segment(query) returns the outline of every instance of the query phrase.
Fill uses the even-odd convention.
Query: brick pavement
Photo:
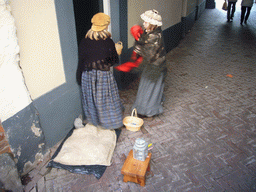
[[[239,26],[240,12],[238,6],[233,23],[226,23],[226,12],[217,9],[211,10],[206,10],[180,44],[167,55],[168,67],[168,75],[166,79],[164,113],[151,120],[145,120],[144,126],[141,131],[134,133],[123,129],[113,156],[113,164],[107,170],[99,181],[92,175],[86,175],[74,174],[67,171],[53,168],[49,173],[39,179],[32,191],[93,191],[98,192],[105,191],[139,191],[143,192],[166,191],[256,191],[256,139],[255,135],[256,125],[256,92],[255,88],[256,82],[256,26],[255,22],[256,18],[256,5],[254,5],[247,25]],[[147,176],[145,187],[129,182],[125,184],[122,180],[121,169],[125,159],[123,154],[128,155],[137,137],[142,137],[153,143],[151,167],[152,173]],[[134,82],[125,90],[120,92],[126,108],[125,115],[130,115],[131,107],[135,99],[138,82]]]

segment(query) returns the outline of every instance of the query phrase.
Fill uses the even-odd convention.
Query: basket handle
[[[118,41],[117,44],[122,45],[124,44],[120,41]]]
[[[131,114],[131,116],[133,116],[135,112],[135,117],[137,117],[137,112],[136,108],[134,108]]]

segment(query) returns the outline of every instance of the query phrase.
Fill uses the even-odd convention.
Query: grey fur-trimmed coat
[[[159,27],[154,30],[148,33],[144,32],[141,36],[138,41],[135,42],[134,49],[135,52],[143,57],[143,61],[138,68],[143,69],[141,76],[137,94],[136,99],[132,107],[137,109],[137,113],[144,116],[151,117],[163,113],[163,107],[164,97],[163,93],[164,89],[164,83],[165,77],[167,73],[166,60],[166,52],[164,46],[162,31],[160,27]]]
[[[143,57],[143,61],[142,66],[139,67],[142,68],[146,68],[143,70],[152,70],[152,75],[154,75],[154,78],[158,78],[161,72],[167,71],[166,70],[166,52],[164,46],[163,34],[162,33],[161,27],[159,27],[154,30],[148,33],[144,32],[141,36],[138,41],[135,41],[134,47],[134,51],[139,55]]]
[[[165,60],[166,52],[164,48],[164,43],[162,33],[162,31],[160,27],[159,27],[154,30],[148,33],[144,32],[141,36],[137,42],[136,40],[134,47],[134,51],[138,54],[142,56],[144,60],[145,60],[149,63],[157,66],[161,66],[161,65]]]

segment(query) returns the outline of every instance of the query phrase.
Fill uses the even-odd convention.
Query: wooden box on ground
[[[129,181],[132,182],[140,184],[141,186],[145,186],[145,180],[146,172],[149,171],[150,171],[150,167],[151,153],[149,153],[145,161],[140,161],[133,158],[133,150],[131,150],[121,170],[121,173],[124,175],[123,180],[125,182]]]

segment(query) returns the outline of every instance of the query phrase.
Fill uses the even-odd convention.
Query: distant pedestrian
[[[253,0],[242,0],[241,7],[241,19],[240,23],[242,26],[243,22],[246,24],[247,24],[247,21],[249,17],[251,9],[253,5]],[[245,15],[246,13],[246,17]],[[244,18],[245,16],[245,20]]]
[[[227,17],[227,21],[229,22],[233,20],[234,15],[236,8],[236,4],[237,0],[228,0],[228,4]]]

